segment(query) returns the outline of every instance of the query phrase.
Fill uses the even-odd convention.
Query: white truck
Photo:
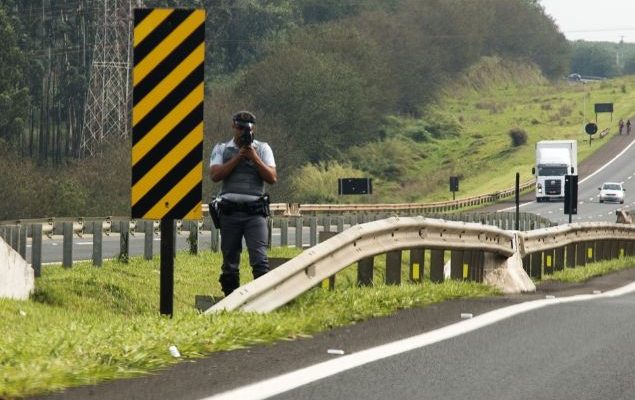
[[[539,202],[555,199],[563,200],[565,193],[565,175],[577,175],[578,171],[577,160],[577,141],[573,140],[545,140],[536,143],[536,163],[534,168],[532,168],[532,172],[536,177],[536,201]]]

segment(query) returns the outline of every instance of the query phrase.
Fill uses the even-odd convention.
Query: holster
[[[212,201],[209,205],[209,212],[213,223],[217,230],[221,228],[220,219],[220,206],[221,200],[217,198]]]

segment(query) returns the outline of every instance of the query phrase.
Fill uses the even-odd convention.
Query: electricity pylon
[[[99,5],[97,9],[95,39],[88,91],[86,97],[80,147],[80,155],[84,157],[95,154],[100,143],[109,138],[116,137],[128,137],[130,128],[131,81],[130,83],[132,60],[132,25],[133,7],[142,7],[142,0],[102,0],[94,2]]]

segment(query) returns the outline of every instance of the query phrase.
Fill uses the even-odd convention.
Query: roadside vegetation
[[[198,257],[179,251],[175,263],[174,318],[159,315],[159,258],[148,261],[133,256],[127,265],[111,259],[98,269],[87,263],[79,263],[69,270],[58,266],[47,266],[38,280],[36,292],[29,301],[0,300],[0,398],[10,398],[59,390],[68,387],[96,383],[104,380],[136,376],[153,372],[184,359],[194,359],[213,352],[230,350],[302,337],[371,318],[389,315],[401,309],[424,306],[452,299],[500,295],[497,290],[482,284],[469,282],[449,281],[439,284],[428,282],[429,272],[425,271],[423,283],[409,283],[406,271],[401,286],[387,286],[383,284],[385,264],[381,256],[376,259],[375,284],[371,287],[358,287],[354,284],[355,268],[348,268],[337,275],[335,291],[316,287],[275,312],[265,314],[226,312],[207,316],[194,309],[194,295],[222,295],[217,280],[221,256],[217,253],[203,252]],[[577,281],[633,266],[634,258],[623,258],[556,273],[544,278],[569,281],[574,274]],[[293,248],[277,248],[270,251],[272,257],[292,257],[299,252]],[[171,356],[167,348],[172,345],[176,346],[182,355],[180,359]],[[243,282],[251,280],[247,268],[242,268]],[[407,271],[408,260],[405,256],[403,270]]]
[[[635,257],[627,257],[623,258],[605,261],[593,264],[589,267],[568,268],[561,271],[557,271],[553,274],[543,276],[543,281],[553,280],[570,283],[578,283],[583,282],[593,277],[609,274],[609,273],[631,268],[635,268]]]
[[[194,295],[221,295],[218,281],[220,258],[218,253],[205,252],[198,256],[179,253],[175,261],[174,318],[159,315],[159,258],[149,261],[133,257],[128,264],[107,260],[101,268],[96,268],[87,263],[79,263],[69,270],[58,266],[47,266],[38,280],[36,292],[29,301],[0,300],[0,398],[9,398],[148,373],[179,361],[170,355],[168,347],[175,344],[183,358],[196,358],[215,351],[229,350],[296,338],[375,317],[388,315],[399,309],[422,306],[454,298],[496,295],[497,291],[482,284],[457,282],[412,284],[388,287],[378,282],[374,287],[358,287],[348,284],[346,279],[339,279],[335,291],[318,288],[311,290],[288,305],[272,313],[262,314],[228,312],[207,316],[194,309]],[[274,249],[271,256],[290,257],[298,252],[293,249]],[[243,282],[251,279],[244,268]],[[378,262],[378,270],[384,267]]]

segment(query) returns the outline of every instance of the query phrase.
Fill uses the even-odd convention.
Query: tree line
[[[145,0],[145,6],[200,7],[207,9],[206,40],[206,159],[214,142],[227,139],[230,115],[237,109],[250,109],[258,115],[257,135],[273,145],[282,179],[272,190],[278,199],[293,199],[294,191],[285,177],[307,163],[318,163],[344,157],[348,149],[361,144],[383,141],[386,118],[402,115],[425,119],[427,107],[437,99],[443,86],[483,56],[501,56],[537,65],[546,77],[557,78],[568,72],[570,45],[536,0],[209,0]],[[84,169],[78,167],[79,141],[95,31],[95,12],[101,0],[0,0],[1,62],[0,75],[0,145],[5,158],[12,151],[42,167],[53,165],[61,171],[66,167],[81,175]],[[82,204],[74,204],[73,213],[127,214],[127,209],[112,209],[112,204],[124,204],[128,201],[86,197]],[[130,177],[120,171],[118,176],[107,177],[110,184],[122,187],[111,191],[125,197]],[[95,179],[68,178],[76,189],[78,181],[97,186],[113,171],[90,175]],[[206,182],[204,189],[206,198],[215,189]],[[103,151],[122,151],[112,144]],[[46,210],[37,209],[39,215],[49,215]],[[101,162],[90,162],[97,169]],[[30,172],[38,175],[36,166]]]

